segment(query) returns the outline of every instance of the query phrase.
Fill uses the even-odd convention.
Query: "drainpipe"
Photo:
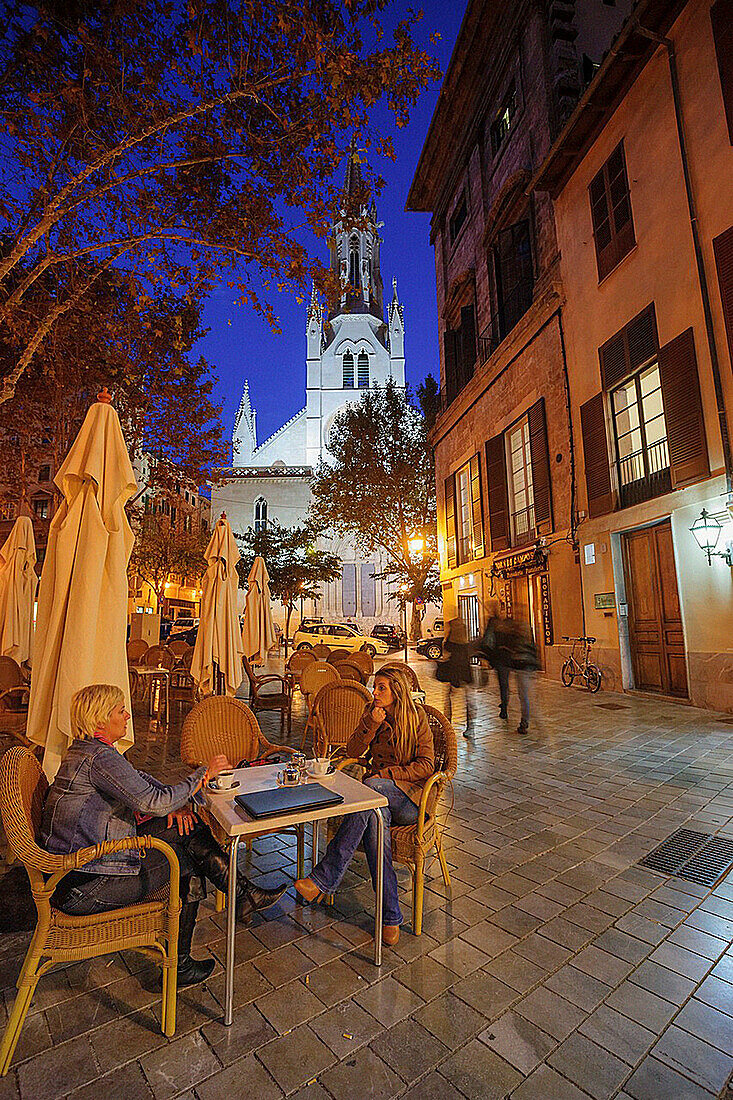
[[[572,416],[570,385],[561,306],[557,311],[557,316],[562,356],[564,388],[568,423],[571,487],[571,510],[570,523],[571,543],[578,562],[582,621],[582,634],[586,636],[586,619],[584,597],[583,570],[576,530],[577,524],[576,504],[577,500],[576,471],[574,439]]]
[[[683,170],[688,209],[701,293],[719,423],[720,429],[726,480],[726,491],[730,500],[733,489],[733,460],[720,369],[720,363],[715,339],[708,283],[700,238],[697,212],[688,159],[674,42],[638,24],[638,32],[666,49],[668,60],[678,139]]]

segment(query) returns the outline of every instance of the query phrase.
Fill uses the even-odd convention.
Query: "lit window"
[[[49,500],[45,498],[38,498],[33,501],[33,508],[35,516],[40,519],[47,519],[49,515]]]
[[[267,518],[268,508],[267,501],[261,497],[255,501],[254,508],[254,528],[255,532],[264,531],[267,526]]]
[[[618,457],[619,480],[622,487],[663,472],[669,467],[666,424],[662,399],[659,371],[657,364],[653,363],[627,381],[612,393],[613,411]]]
[[[458,540],[459,562],[461,563],[471,560],[473,554],[471,516],[471,499],[470,468],[467,464],[456,473],[456,514],[458,533]]]
[[[529,427],[528,417],[524,417],[517,425],[506,434],[508,481],[511,514],[512,540],[515,544],[531,537],[535,526],[534,503]]]
[[[505,99],[490,129],[492,151],[494,155],[499,151],[509,131],[517,109],[516,86],[512,83]]]
[[[361,352],[358,357],[357,365],[358,369],[358,388],[369,388],[369,361],[368,356],[365,352]]]
[[[50,465],[42,465],[39,470],[38,477],[38,482],[46,482],[50,480]]]
[[[343,389],[349,389],[354,388],[354,359],[351,352],[346,352],[343,357]]]

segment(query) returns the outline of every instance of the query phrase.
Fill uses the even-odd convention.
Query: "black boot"
[[[228,888],[228,860],[222,849],[216,844],[208,829],[199,827],[185,839],[187,853],[197,868],[217,889],[226,895]],[[288,884],[272,889],[263,889],[252,885],[243,873],[238,872],[236,892],[237,906],[237,918],[244,922],[252,913],[267,909],[276,903],[286,891]]]
[[[181,910],[179,927],[177,981],[179,989],[201,983],[210,977],[215,967],[215,960],[211,958],[199,961],[193,960],[190,953],[199,902],[195,901],[184,903]]]

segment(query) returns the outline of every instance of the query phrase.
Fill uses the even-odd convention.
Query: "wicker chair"
[[[421,935],[422,927],[425,859],[434,847],[438,857],[446,887],[450,887],[450,876],[442,846],[440,830],[437,820],[438,805],[447,782],[452,779],[457,767],[457,748],[455,732],[445,716],[435,708],[425,705],[424,709],[434,738],[435,771],[424,784],[419,805],[418,820],[415,825],[391,826],[392,861],[404,864],[410,868],[413,880],[413,931],[416,936]],[[339,761],[338,768],[364,762],[349,758]]]
[[[0,1046],[0,1075],[7,1073],[39,978],[56,964],[82,960],[132,948],[144,950],[163,962],[161,1029],[167,1037],[175,1033],[178,953],[177,948],[180,909],[178,860],[171,846],[149,835],[104,842],[63,856],[50,854],[38,846],[36,839],[48,784],[37,760],[28,750],[17,747],[9,750],[0,761],[0,811],[10,850],[26,867],[39,919],[17,982],[18,991]],[[169,886],[137,904],[99,914],[72,917],[52,907],[51,897],[60,880],[71,870],[79,869],[101,856],[125,850],[148,850],[154,848],[163,853],[170,866]]]
[[[345,659],[335,663],[335,666],[342,680],[347,680],[354,681],[365,686],[366,682],[366,677],[360,668],[350,660]]]
[[[29,690],[21,668],[14,659],[3,655],[0,659],[0,732],[10,734],[27,746],[28,742],[25,735],[27,723],[29,696]]]
[[[286,714],[287,716],[287,730],[290,734],[292,722],[292,686],[287,679],[276,674],[256,675],[247,657],[243,656],[243,665],[249,684],[250,690],[249,705],[254,712],[261,710],[279,710],[281,717],[281,733],[284,732]],[[268,692],[260,690],[266,685],[271,683],[278,683],[282,686],[279,692]]]
[[[182,638],[178,638],[168,643],[167,648],[177,661],[181,660],[189,650],[193,651],[193,647]]]
[[[296,750],[291,747],[273,744],[264,737],[255,716],[249,706],[241,700],[223,696],[208,696],[196,704],[185,718],[181,734],[181,759],[191,767],[206,765],[217,754],[224,754],[234,766],[240,762],[264,759],[277,753],[293,754]],[[300,825],[283,829],[270,829],[257,834],[288,833],[296,835],[298,876],[302,876],[304,855],[304,827]],[[226,847],[231,840],[221,830],[215,820],[207,815],[207,821],[218,842]],[[216,902],[219,911],[224,908],[224,895],[217,891]]]
[[[140,663],[149,647],[148,643],[141,639],[135,639],[127,642],[127,654],[128,662],[132,664]]]
[[[344,648],[337,648],[330,651],[327,660],[331,663],[336,664],[340,661],[350,656],[350,651]]]
[[[359,650],[349,655],[349,661],[361,670],[366,680],[373,675],[375,670],[374,661],[371,655],[364,650]]]
[[[393,669],[403,674],[410,684],[413,691],[421,691],[420,684],[416,673],[413,668],[403,661],[399,661],[391,660],[382,665],[380,670],[388,669]]]
[[[297,651],[292,654],[287,663],[285,670],[286,679],[289,680],[292,686],[300,686],[300,681],[303,670],[311,663],[316,660],[311,649]]]
[[[334,666],[324,661],[315,661],[305,667],[301,675],[300,689],[305,699],[307,708],[307,716],[300,747],[301,752],[305,745],[308,733],[314,723],[313,701],[322,687],[329,683],[340,682],[340,675]]]
[[[327,684],[318,691],[313,703],[313,708],[315,727],[314,747],[318,756],[327,756],[332,747],[339,746],[344,749],[357,726],[366,705],[372,702],[371,693],[359,683],[340,681]]]
[[[322,661],[328,660],[331,650],[329,646],[323,643],[318,643],[313,647],[312,652],[316,660]]]

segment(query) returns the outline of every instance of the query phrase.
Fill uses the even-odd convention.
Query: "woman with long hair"
[[[417,821],[419,800],[424,781],[434,772],[434,749],[432,733],[424,710],[413,701],[409,684],[399,670],[386,667],[376,672],[373,693],[373,703],[367,705],[356,729],[347,745],[347,755],[367,760],[367,768],[364,781],[367,786],[388,798],[389,805],[381,810],[384,821],[383,880],[383,941],[390,946],[397,945],[402,918],[396,877],[392,863],[390,825],[411,825]],[[307,901],[315,901],[337,889],[359,844],[362,840],[373,884],[376,888],[377,857],[377,824],[372,810],[346,815],[322,858],[308,878],[297,880],[294,886],[299,895]]]

